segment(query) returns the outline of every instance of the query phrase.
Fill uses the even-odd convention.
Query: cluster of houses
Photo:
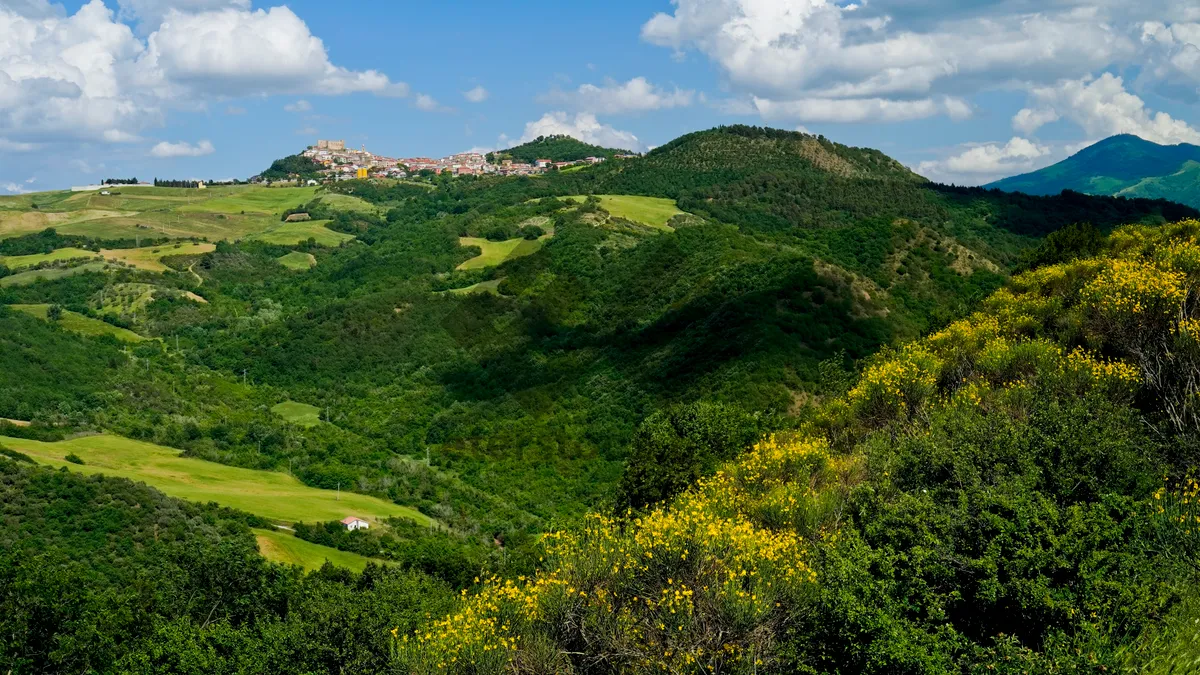
[[[426,157],[394,158],[370,153],[364,146],[357,150],[346,147],[343,140],[318,140],[316,144],[307,148],[302,154],[324,167],[322,173],[331,181],[368,178],[402,178],[424,171],[431,171],[438,174],[449,173],[456,176],[471,175],[530,175],[539,174],[555,168],[559,169],[582,164],[596,164],[605,161],[605,157],[591,157],[569,162],[555,162],[549,159],[538,159],[532,163],[517,162],[503,157],[497,161],[489,161],[489,156],[478,152],[460,153],[437,159]]]

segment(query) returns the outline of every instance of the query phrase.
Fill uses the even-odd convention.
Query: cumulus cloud
[[[616,129],[609,125],[600,123],[593,113],[578,113],[573,116],[563,111],[546,112],[540,119],[527,123],[523,134],[518,142],[522,143],[530,141],[540,136],[557,135],[568,135],[583,142],[605,147],[641,151],[644,146],[633,133]]]
[[[36,142],[44,140],[129,140],[145,129],[162,125],[170,108],[202,108],[209,100],[252,95],[290,94],[331,95],[365,92],[383,96],[407,95],[407,86],[373,70],[355,71],[332,64],[323,44],[288,7],[250,11],[248,1],[185,0],[121,2],[121,13],[155,25],[145,38],[139,37],[100,0],[90,0],[73,14],[43,0],[0,2],[0,136],[15,142]]]
[[[32,183],[34,179],[29,179],[23,184],[12,182],[8,182],[0,185],[0,188],[11,194],[24,194],[33,191],[25,186]]]
[[[1161,111],[1151,112],[1140,97],[1126,91],[1122,78],[1106,73],[1097,78],[1087,77],[1076,80],[1064,80],[1052,86],[1035,88],[1031,93],[1031,106],[1018,112],[1014,120],[1014,126],[1027,133],[1031,133],[1048,121],[1061,117],[1076,123],[1091,137],[1096,138],[1125,133],[1134,134],[1151,141],[1164,144],[1187,143],[1200,143],[1200,133],[1186,122]]]
[[[985,183],[999,178],[1039,169],[1063,158],[1067,154],[1064,148],[1056,149],[1025,138],[1014,137],[1006,143],[988,143],[971,145],[954,154],[942,159],[921,162],[916,168],[917,173],[936,180],[968,185]]]
[[[643,40],[682,53],[697,51],[714,63],[734,94],[756,102],[757,110],[775,113],[781,118],[855,122],[902,120],[937,114],[963,120],[973,112],[963,97],[986,89],[1034,89],[1115,67],[1140,66],[1143,77],[1174,85],[1174,92],[1196,97],[1200,86],[1200,9],[1187,0],[1146,0],[1134,3],[1111,0],[1048,0],[1036,4],[1025,0],[999,0],[987,3],[944,0],[878,0],[850,3],[839,0],[766,1],[760,0],[673,0],[673,10],[653,15],[641,28]],[[1013,123],[1024,134],[1052,119],[1033,110]]]
[[[164,141],[157,144],[150,150],[150,156],[157,158],[197,157],[211,154],[216,150],[209,140],[203,140],[193,145],[186,142],[170,143]]]
[[[284,105],[284,110],[288,112],[306,112],[312,110],[312,105],[306,100],[301,99],[291,103]]]
[[[426,112],[436,112],[449,110],[446,108],[442,107],[434,97],[428,94],[418,93],[413,100],[413,106],[419,110]]]
[[[464,98],[469,102],[474,103],[482,103],[488,98],[489,92],[482,86],[477,86],[463,93]]]
[[[683,90],[677,87],[672,90],[666,90],[652,84],[644,77],[636,77],[623,84],[609,79],[603,85],[585,84],[572,91],[554,90],[538,97],[539,102],[554,105],[564,105],[580,111],[598,114],[610,114],[633,113],[692,105],[695,94],[693,90]]]

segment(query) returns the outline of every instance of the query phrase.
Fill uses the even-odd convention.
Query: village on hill
[[[344,140],[318,140],[316,144],[309,147],[300,154],[323,166],[321,172],[327,180],[346,180],[368,178],[403,178],[425,171],[441,174],[447,172],[455,176],[470,175],[532,175],[577,165],[597,164],[605,161],[606,157],[592,156],[574,161],[553,161],[549,159],[537,159],[531,163],[518,162],[499,153],[464,152],[437,159],[426,157],[395,158],[372,153],[363,146],[359,149],[347,148]]]

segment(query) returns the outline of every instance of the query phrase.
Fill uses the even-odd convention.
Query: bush
[[[37,463],[32,458],[25,454],[0,445],[0,456],[7,457],[15,461],[31,464]]]
[[[65,461],[78,465],[84,465],[85,463],[83,459],[73,453],[69,453],[64,457]]]

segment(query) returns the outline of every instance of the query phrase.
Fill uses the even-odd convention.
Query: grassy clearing
[[[27,454],[40,463],[86,473],[99,473],[141,481],[171,496],[198,502],[214,502],[283,523],[332,521],[353,515],[374,523],[391,516],[408,518],[427,526],[432,520],[416,510],[369,496],[341,491],[339,500],[336,491],[307,487],[288,474],[227,466],[199,459],[182,457],[176,449],[104,434],[50,443],[17,438],[0,437],[0,444]],[[83,465],[69,463],[63,458],[72,452],[85,461]]]
[[[209,243],[176,243],[157,246],[128,249],[101,249],[101,255],[107,260],[121,262],[139,269],[158,272],[166,272],[169,268],[161,261],[167,257],[173,256],[194,255],[212,252],[216,245]]]
[[[353,212],[366,213],[373,215],[383,215],[385,210],[358,197],[336,193],[326,193],[321,196],[321,202],[336,210]]]
[[[32,284],[39,280],[52,280],[88,272],[103,272],[110,267],[107,263],[97,262],[66,268],[50,268],[23,272],[0,278],[0,287],[5,287]]]
[[[252,529],[258,544],[260,553],[269,560],[285,564],[302,566],[306,571],[313,571],[321,568],[327,560],[336,566],[350,569],[356,572],[361,572],[369,562],[384,563],[377,560],[373,561],[357,554],[341,551],[302,540],[286,531],[276,530]]]
[[[500,295],[498,288],[503,278],[480,282],[467,287],[449,290],[448,293],[458,295],[465,295],[478,292],[483,292],[490,293],[494,295]]]
[[[289,269],[296,271],[307,271],[317,264],[316,258],[310,253],[306,253],[298,251],[293,251],[276,259],[280,264]]]
[[[64,329],[84,335],[90,336],[111,335],[122,341],[132,343],[144,341],[148,339],[126,329],[111,325],[103,321],[89,317],[67,310],[63,310],[61,317],[57,322]],[[50,305],[46,304],[33,304],[29,305],[9,305],[9,307],[40,319],[49,321],[48,312]]]
[[[99,254],[95,252],[72,247],[57,249],[47,254],[38,254],[15,256],[0,256],[0,262],[14,271],[28,267],[32,267],[45,262],[58,262],[79,259],[91,259],[98,258]]]
[[[281,245],[294,245],[299,244],[311,238],[315,240],[318,245],[332,247],[337,246],[346,241],[352,240],[355,236],[328,229],[325,224],[332,221],[324,220],[297,222],[279,222],[263,232],[252,235],[250,239]]]
[[[459,237],[460,246],[477,246],[482,250],[482,254],[466,261],[459,265],[457,269],[464,270],[479,269],[498,265],[508,260],[532,254],[539,250],[544,243],[551,235],[547,234],[536,240],[528,240],[519,238],[496,242],[481,238],[469,237]]]
[[[320,423],[319,408],[311,405],[293,401],[284,401],[272,407],[270,411],[291,423],[306,427],[314,426]]]
[[[207,199],[197,203],[187,204],[177,209],[182,212],[200,212],[229,214],[252,213],[279,215],[285,210],[311,201],[316,194],[317,187],[307,187],[273,188],[254,186],[239,187],[231,192],[213,199]]]
[[[662,198],[622,195],[595,195],[600,201],[600,206],[615,217],[622,218],[652,227],[669,231],[673,229],[667,224],[671,218],[684,212],[678,209],[674,200]],[[586,199],[587,195],[578,195],[562,198],[582,201]]]

